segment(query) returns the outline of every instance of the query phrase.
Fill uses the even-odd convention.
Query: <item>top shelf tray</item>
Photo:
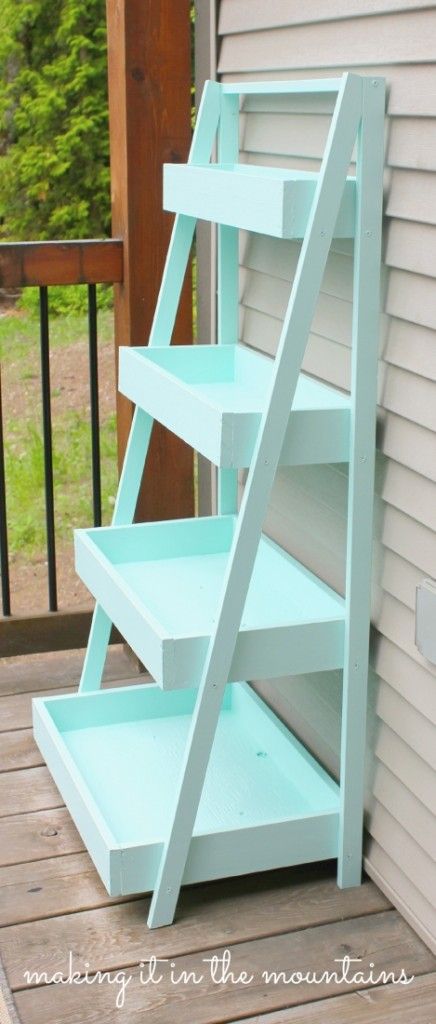
[[[242,164],[208,164],[203,166],[187,164],[165,164],[163,205],[166,210],[280,238],[302,238],[305,232],[318,178],[318,173],[291,169]],[[348,178],[346,183],[335,230],[335,237],[353,237],[355,228],[355,178]]]

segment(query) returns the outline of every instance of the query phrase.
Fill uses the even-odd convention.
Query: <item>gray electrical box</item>
[[[418,649],[423,656],[428,660],[436,664],[436,581],[431,579],[425,579],[416,587],[416,608],[415,631],[415,642]]]

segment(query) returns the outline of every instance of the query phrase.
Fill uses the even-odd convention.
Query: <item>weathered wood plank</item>
[[[13,694],[0,698],[0,732],[8,732],[12,730],[29,729],[32,725],[32,698],[46,695],[51,696],[57,694],[73,692],[77,689],[77,682],[73,685],[61,687],[54,686],[35,691]],[[106,679],[103,687],[124,686],[150,681],[150,677],[145,675],[136,675],[132,678],[127,677],[119,680]]]
[[[43,810],[33,813],[14,815],[0,819],[0,865],[11,865],[83,851],[83,844],[66,808],[62,807],[58,809]]]
[[[45,765],[8,772],[3,772],[0,776],[0,817],[3,817],[64,806],[64,802]]]
[[[78,685],[80,678],[85,653],[83,649],[52,652],[39,655],[24,656],[19,658],[1,658],[0,663],[0,694],[5,695],[26,692],[72,685]],[[102,681],[131,678],[134,674],[133,662],[122,646],[115,645],[109,648]]]
[[[0,935],[0,945],[11,983],[17,987],[22,986],[23,969],[42,970],[42,965],[51,973],[65,968],[65,949],[74,948],[79,960],[88,962],[90,972],[102,969],[109,970],[138,963],[144,954],[144,944],[148,955],[175,956],[221,944],[253,940],[258,937],[288,932],[386,910],[390,904],[370,882],[355,890],[338,890],[334,876],[322,877],[319,871],[307,868],[270,873],[183,890],[178,919],[171,930],[146,931],[149,898],[25,924],[19,924],[3,929]]]
[[[30,653],[43,653],[85,647],[87,643],[90,627],[92,614],[90,610],[72,610],[68,612],[55,612],[38,614],[27,616],[16,615],[0,620],[0,649],[1,657],[14,657]],[[115,628],[112,628],[110,643],[122,643],[122,638]]]
[[[98,907],[111,906],[124,900],[109,897],[87,853],[80,853],[0,868],[0,926],[62,915]],[[329,876],[328,866],[313,866],[261,876],[224,882],[211,888],[210,903],[220,899],[220,892],[234,893],[233,899],[241,898],[244,902],[243,916],[250,906],[249,897],[251,893],[253,901],[261,900],[259,908],[250,912],[257,914],[258,922],[263,922],[267,912],[261,909],[266,900],[272,899],[273,906],[279,909],[279,920],[284,916],[286,906],[292,910],[291,922],[296,927],[302,913],[314,923],[353,915],[356,911],[372,913],[389,908],[389,903],[376,887],[365,884],[353,899],[337,890],[334,878]],[[318,910],[311,890],[316,878],[320,893]],[[303,883],[308,904],[299,905],[299,892],[293,892],[294,886],[303,893]],[[205,898],[206,886],[198,890],[200,899]],[[280,900],[280,889],[284,892],[282,908]],[[196,898],[191,894],[188,901]],[[317,913],[322,916],[313,918]]]
[[[0,772],[5,773],[25,768],[35,767],[43,764],[43,760],[39,751],[33,739],[32,729],[25,729],[2,733],[0,748]]]
[[[76,686],[55,688],[47,690],[47,688],[22,694],[14,694],[0,698],[0,732],[8,732],[12,730],[29,729],[32,725],[32,698],[47,695],[52,695],[56,693],[63,693],[74,692]]]
[[[86,240],[4,243],[0,243],[0,287],[7,288],[25,287],[29,286],[68,285],[84,283],[111,283],[123,281],[123,245],[120,239],[106,239],[104,240]]]
[[[83,852],[12,865],[0,868],[0,927],[13,924],[61,915],[122,902],[123,899],[109,897],[87,852]]]
[[[431,973],[416,978],[409,987],[390,984],[324,1000],[309,1003],[303,1006],[244,1019],[244,1024],[392,1024],[410,1024],[411,1019],[416,1024],[431,1024],[436,1003],[436,973]],[[234,1020],[233,1024],[240,1024]]]
[[[222,956],[223,947],[216,948],[171,960],[169,965],[162,965],[162,982],[154,985],[140,985],[138,969],[130,970],[124,1007],[115,1010],[116,984],[47,986],[17,992],[16,1001],[24,1023],[41,1024],[55,1019],[58,1024],[84,1024],[109,1019],[131,1023],[146,1020],[148,1024],[172,1024],[175,1019],[181,1024],[208,1024],[312,1001],[314,985],[306,982],[292,985],[279,977],[277,984],[265,982],[262,972],[322,971],[338,967],[334,960],[348,954],[361,960],[360,969],[368,971],[371,961],[380,970],[400,972],[405,963],[409,973],[420,974],[434,970],[435,959],[395,911],[357,918],[347,923],[346,933],[342,922],[231,945],[231,966],[236,978],[243,970],[254,977],[250,984],[239,982],[217,985],[210,976],[210,967],[203,957]],[[340,981],[337,985],[323,981],[316,987],[319,999],[354,987]],[[172,962],[179,977],[182,970],[204,976],[200,984],[195,984],[189,976],[186,984],[173,985],[170,974]],[[170,952],[173,928],[154,933],[154,947]],[[144,932],[141,959],[149,955],[150,934]]]
[[[115,345],[144,345],[148,340],[173,219],[162,210],[162,163],[186,160],[191,136],[191,49],[189,0],[107,0],[109,107],[111,158],[112,224],[114,231],[124,242],[124,281],[114,289]],[[179,439],[156,423],[154,429],[137,510],[138,518],[143,520],[191,516],[194,510],[193,469],[192,451]],[[192,302],[191,275],[187,272],[173,342],[192,343]],[[131,403],[117,394],[117,426],[120,463],[123,457],[131,423]]]

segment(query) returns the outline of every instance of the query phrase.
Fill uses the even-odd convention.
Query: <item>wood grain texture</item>
[[[90,610],[72,610],[65,612],[44,613],[26,616],[11,616],[0,621],[0,649],[2,657],[16,657],[24,654],[35,653],[42,653],[84,647],[88,637],[92,614]],[[110,642],[119,644],[122,639],[115,629],[112,629]]]
[[[47,694],[73,692],[76,686],[69,686],[57,688],[43,688],[37,691],[30,691],[24,694],[14,694],[7,696],[1,698],[0,709],[0,732],[8,732],[12,730],[29,729],[32,725],[32,707],[31,702],[33,697],[40,696]]]
[[[62,807],[58,809],[53,809],[15,815],[0,819],[0,866],[18,864],[83,851],[83,844],[66,809]]]
[[[2,733],[0,751],[0,772],[7,772],[14,771],[18,769],[34,767],[43,764],[41,755],[33,739],[33,734],[31,728],[20,730],[14,730]]]
[[[110,900],[64,807],[0,817],[0,946],[14,987],[22,1024],[55,1020],[62,1024],[91,1024],[106,1020],[140,1024],[145,1018],[153,1024],[172,1024],[176,1017],[183,1024],[216,1024],[254,1014],[299,1013],[302,1019],[329,1021],[330,1008],[345,1015],[331,1018],[331,1024],[353,1021],[352,1014],[378,1006],[391,1009],[386,987],[362,994],[337,996],[336,985],[316,990],[320,1000],[314,1007],[312,986],[267,985],[261,981],[246,988],[240,985],[215,986],[207,978],[202,986],[185,985],[174,988],[166,979],[151,990],[137,984],[137,963],[153,953],[170,958],[180,969],[200,971],[211,951],[231,948],[235,970],[324,969],[345,952],[377,962],[377,966],[421,974],[433,970],[435,962],[372,882],[343,892],[336,887],[333,864],[314,865],[203,885],[183,890],[178,921],[172,928],[151,932],[145,929],[149,898]],[[24,969],[63,970],[69,949],[74,951],[75,962],[83,969],[86,961],[93,970],[132,971],[124,1009],[116,1011],[114,986],[46,986],[28,989],[23,978]],[[10,716],[19,697],[27,703],[15,706],[22,722],[24,709],[30,707],[31,663],[35,669],[35,684],[40,686],[51,674],[59,689],[80,670],[80,657],[73,655],[27,659],[18,674],[8,665],[4,682],[15,691],[0,702],[9,706]],[[107,672],[118,666],[127,674],[131,664],[116,648],[109,654]],[[382,1009],[373,1019],[356,1016],[356,1024],[385,1024]],[[27,790],[33,771],[13,771],[3,777],[28,779]],[[2,735],[29,738],[28,729],[15,730],[12,716],[12,730]],[[422,1007],[426,1009],[426,983],[433,994],[431,973],[423,986]],[[28,797],[22,786],[17,794],[21,810]],[[414,1004],[418,1024],[421,1002]],[[43,769],[35,768],[44,786]],[[400,990],[403,997],[413,989]],[[398,1011],[394,1000],[391,1013]]]
[[[70,914],[96,907],[102,907],[122,902],[121,898],[113,899],[109,897],[87,852],[72,853],[0,867],[0,926]]]
[[[393,1021],[397,1024],[408,1024],[412,1018],[415,1024],[431,1024],[436,1000],[436,973],[416,978],[410,986],[395,986],[391,984],[373,989],[361,990],[357,993],[332,998],[327,1001],[309,1003],[303,1006],[244,1019],[244,1024],[389,1024]]]
[[[146,944],[148,955],[175,956],[228,942],[251,941],[260,935],[267,936],[352,918],[360,913],[371,914],[385,911],[389,903],[370,882],[353,892],[338,890],[334,878],[313,869],[282,871],[183,890],[178,920],[171,930],[163,929],[145,933],[149,899],[143,899],[32,923],[15,925],[0,932],[0,946],[11,984],[21,988],[24,968],[41,970],[43,962],[49,972],[64,970],[65,948],[74,948],[81,960],[89,962],[91,972],[100,969],[110,970],[140,962]]]
[[[0,773],[0,817],[25,813],[36,810],[41,810],[63,806],[63,801],[45,765],[40,767],[25,768],[8,773]]]
[[[149,335],[171,229],[171,218],[162,211],[162,163],[186,160],[191,136],[190,108],[191,50],[189,0],[163,0],[158,4],[151,0],[107,0],[110,141],[111,153],[112,224],[114,233],[124,241],[124,281],[115,287],[115,346],[146,344]],[[192,515],[194,508],[192,451],[159,426],[154,431],[137,512],[139,520],[171,518]],[[192,293],[188,274],[173,341],[188,344],[192,341]],[[131,423],[131,405],[123,396],[117,395],[117,416],[119,460],[121,465]]]
[[[49,653],[0,660],[0,696],[25,693],[45,688],[46,690],[57,687],[78,685],[83,664],[84,650],[64,650],[57,652],[52,649]],[[130,679],[139,671],[123,645],[109,647],[102,682]]]
[[[96,988],[73,985],[62,986],[52,985],[16,993],[17,1006],[25,1021],[30,1020],[34,1024],[53,1018],[60,1024],[90,1023],[110,1016],[112,1021],[140,1022],[146,1016],[147,1024],[169,1024],[176,1018],[182,1024],[209,1024],[257,1013],[312,1001],[313,985],[306,982],[292,986],[280,979],[277,984],[268,984],[261,978],[264,971],[299,971],[334,969],[335,957],[340,958],[348,951],[362,960],[362,968],[369,969],[369,962],[375,962],[379,970],[399,971],[406,961],[411,973],[420,974],[434,969],[434,958],[417,938],[412,940],[409,928],[394,911],[356,919],[348,923],[345,944],[343,922],[231,945],[232,969],[237,974],[244,970],[255,977],[247,987],[240,983],[217,986],[206,974],[203,951],[174,959],[176,969],[205,974],[203,983],[174,986],[166,972],[161,983],[153,988],[139,984],[138,971],[133,969],[124,1007],[117,1012],[114,1006],[114,986],[101,984]],[[316,987],[318,998],[327,998],[333,987],[325,982]],[[222,954],[223,949],[210,948],[206,956]],[[332,991],[346,991],[350,986],[338,983]]]
[[[31,286],[66,285],[121,282],[123,278],[123,244],[118,238],[100,240],[26,242],[0,243],[0,288],[19,288]]]

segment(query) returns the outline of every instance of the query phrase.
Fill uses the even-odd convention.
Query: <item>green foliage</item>
[[[51,286],[49,290],[49,306],[50,314],[59,317],[74,317],[87,312],[88,304],[87,287],[83,285],[68,286]],[[18,304],[20,310],[39,320],[39,288],[27,288],[22,291]],[[104,284],[97,284],[97,291],[98,309],[111,309],[113,305],[113,296],[112,287]]]
[[[110,233],[109,170],[105,0],[3,0],[0,24],[0,201],[1,235],[6,240],[44,239],[100,236]]]

